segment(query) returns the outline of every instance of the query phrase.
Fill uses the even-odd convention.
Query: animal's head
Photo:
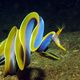
[[[61,45],[58,37],[61,33],[64,27],[60,28],[58,26],[58,30],[55,34],[55,35],[52,36],[52,39],[58,47],[65,51],[67,50]]]

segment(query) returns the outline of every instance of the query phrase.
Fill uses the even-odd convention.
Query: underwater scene
[[[0,80],[80,80],[80,0],[34,0],[1,0],[0,3]]]

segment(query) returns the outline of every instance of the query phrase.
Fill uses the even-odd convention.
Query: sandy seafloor
[[[53,53],[61,58],[60,60],[55,60],[51,58],[46,56],[46,57],[41,55],[38,52],[32,53],[31,58],[31,62],[29,66],[23,71],[19,71],[15,74],[17,75],[7,75],[5,78],[4,73],[4,65],[1,65],[0,68],[0,80],[80,80],[80,32],[69,32],[65,33],[62,33],[60,37],[61,44],[67,49],[67,52],[65,52],[60,49],[55,45],[52,42],[49,46],[48,50],[45,52],[49,52]]]

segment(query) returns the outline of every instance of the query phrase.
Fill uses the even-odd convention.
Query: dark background
[[[0,0],[0,36],[5,33],[6,35],[15,24],[19,29],[19,27],[20,25],[25,16],[29,13],[33,11],[35,11],[39,13],[39,15],[43,17],[45,24],[45,31],[48,32],[54,30],[54,31],[58,28],[55,26],[61,26],[63,23],[65,26],[64,32],[65,30],[65,32],[80,31],[80,0],[2,0],[2,1]]]

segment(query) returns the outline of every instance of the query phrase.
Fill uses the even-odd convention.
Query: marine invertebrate
[[[8,36],[5,40],[0,43],[0,62],[3,62],[5,59],[5,73],[12,74],[16,72],[18,68],[21,70],[23,70],[30,62],[30,56],[31,52],[34,52],[38,50],[40,52],[44,51],[48,45],[49,45],[51,40],[53,40],[57,46],[64,50],[66,50],[65,48],[61,46],[58,36],[62,30],[63,29],[59,29],[57,32],[57,33],[53,31],[49,32],[48,34],[43,37],[44,29],[44,22],[42,18],[42,17],[39,16],[38,13],[34,12],[32,12],[26,16],[21,24],[20,29],[16,29],[18,28],[14,26],[11,30]],[[58,58],[56,57],[55,57],[56,59]]]

